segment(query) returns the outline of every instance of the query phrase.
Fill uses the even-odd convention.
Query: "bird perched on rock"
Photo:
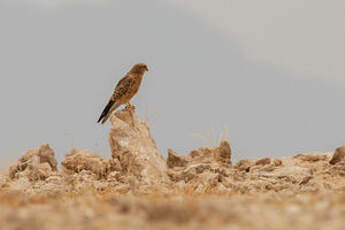
[[[131,106],[130,101],[137,92],[141,84],[144,74],[148,69],[147,65],[143,63],[139,63],[134,65],[131,69],[117,84],[115,88],[114,92],[105,108],[104,109],[98,121],[104,124],[115,109],[116,110],[120,105],[127,104],[127,108],[136,107],[132,105]]]

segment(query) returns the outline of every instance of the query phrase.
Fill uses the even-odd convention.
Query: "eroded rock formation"
[[[63,171],[58,171],[54,152],[49,145],[43,145],[35,149],[30,150],[18,159],[18,161],[9,168],[9,178],[16,182],[11,182],[12,189],[24,186],[29,189],[37,181],[41,181],[40,188],[51,188],[57,185],[56,190],[65,187],[71,190],[80,190],[90,185],[98,189],[110,188],[126,193],[131,191],[136,194],[141,193],[150,193],[152,186],[158,186],[161,191],[172,192],[171,188],[196,193],[203,193],[213,191],[246,193],[256,191],[281,191],[288,190],[293,192],[306,191],[319,191],[343,185],[334,178],[345,176],[345,146],[337,148],[332,157],[331,154],[313,153],[301,154],[291,157],[277,159],[263,158],[256,160],[241,160],[233,166],[231,159],[231,150],[229,142],[223,141],[216,147],[202,147],[185,155],[178,154],[169,148],[166,161],[159,152],[146,124],[139,120],[134,109],[125,109],[115,113],[111,118],[112,127],[109,136],[112,158],[101,157],[86,150],[81,151],[75,150],[68,154],[62,162]],[[6,178],[0,186],[6,186],[8,182]]]
[[[44,144],[39,147],[28,151],[17,160],[9,169],[9,175],[12,179],[24,176],[32,180],[37,180],[44,179],[50,176],[52,172],[57,171],[57,162],[55,158],[55,154],[52,148],[48,144]]]
[[[154,184],[158,182],[168,181],[166,162],[158,150],[156,144],[151,135],[149,127],[142,121],[138,119],[134,109],[125,109],[117,112],[110,119],[112,125],[109,137],[109,142],[113,159],[118,160],[119,161],[123,171],[127,175],[131,175],[136,177],[139,182],[146,184]]]
[[[345,159],[345,146],[340,146],[342,147],[338,147],[335,151],[332,157],[332,158],[329,163],[331,164],[335,164],[341,161],[344,161]]]
[[[76,150],[71,152],[71,154],[67,154],[65,158],[61,163],[63,167],[67,173],[79,173],[84,170],[90,171],[96,175],[100,178],[106,178],[109,173],[116,170],[121,170],[120,166],[117,162],[112,159],[108,159],[101,157],[96,154],[92,153],[87,150],[79,151]]]
[[[169,169],[168,174],[170,178],[173,182],[177,182],[182,181],[185,183],[202,183],[200,184],[210,183],[215,184],[209,181],[221,182],[222,178],[227,174],[226,171],[230,169],[231,165],[231,150],[230,145],[227,141],[223,141],[216,147],[202,147],[196,150],[192,150],[188,155],[180,155],[169,148],[168,153],[167,165]]]
[[[169,168],[179,167],[183,167],[197,163],[214,163],[223,164],[227,166],[231,166],[231,150],[230,145],[228,141],[222,141],[219,146],[215,147],[202,147],[196,150],[192,150],[188,155],[181,155],[177,153],[170,149],[168,151],[168,155],[167,164]]]

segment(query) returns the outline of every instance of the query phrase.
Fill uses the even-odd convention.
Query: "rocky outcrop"
[[[90,186],[100,190],[112,189],[121,193],[148,194],[158,187],[160,192],[168,194],[178,191],[188,192],[193,194],[218,193],[246,193],[271,191],[280,192],[287,190],[293,193],[331,190],[337,188],[341,191],[345,186],[345,182],[341,183],[345,175],[345,146],[339,147],[331,157],[331,153],[308,153],[279,159],[263,158],[255,160],[241,160],[233,166],[231,159],[232,154],[230,145],[228,141],[222,141],[218,146],[210,147],[202,147],[192,151],[184,156],[169,149],[167,161],[160,154],[152,137],[148,126],[137,117],[135,110],[130,108],[116,112],[110,119],[112,125],[109,136],[109,142],[112,154],[112,158],[104,158],[86,150],[73,150],[62,162],[63,172],[58,172],[54,152],[49,145],[43,145],[24,154],[9,170],[9,179],[0,180],[0,187],[8,187],[28,191],[36,189],[50,188],[62,189],[72,191],[79,191]],[[36,187],[32,187],[34,183]]]
[[[328,156],[320,154],[299,154],[294,157],[304,161],[310,162],[323,161],[328,159]]]
[[[185,183],[193,184],[199,186],[199,187],[205,185],[204,189],[209,188],[209,185],[213,187],[218,186],[217,182],[221,182],[223,176],[228,174],[226,170],[230,170],[231,164],[231,151],[230,144],[226,141],[222,141],[219,146],[215,147],[202,147],[196,150],[192,150],[189,154],[183,156],[177,153],[170,149],[168,150],[168,154],[167,165],[169,169],[168,174],[170,178],[173,182],[177,182],[182,181]]]
[[[269,158],[262,158],[260,159],[255,161],[255,165],[262,165],[263,166],[271,163],[271,159]]]
[[[167,164],[168,168],[181,167],[186,167],[188,163],[188,161],[184,158],[187,158],[175,152],[171,149],[168,149],[168,155]]]
[[[330,161],[328,162],[331,164],[335,164],[341,161],[345,160],[345,146],[340,146],[342,147],[338,147],[335,151]]]
[[[11,179],[18,178],[23,176],[28,178],[29,180],[33,181],[45,179],[51,175],[52,173],[57,171],[57,162],[55,158],[55,154],[52,148],[48,144],[44,144],[39,147],[28,151],[17,160],[13,165],[9,167],[9,175]]]
[[[136,177],[139,183],[148,184],[154,184],[168,181],[167,173],[166,161],[159,152],[150,132],[150,130],[146,123],[138,119],[134,109],[130,108],[127,108],[116,112],[110,119],[112,127],[109,136],[109,142],[113,159],[119,161],[123,172],[127,175]]]
[[[241,160],[234,165],[234,169],[235,168],[239,170],[249,172],[252,165],[252,162],[250,160],[244,159],[242,160]]]
[[[221,164],[227,166],[231,166],[231,150],[230,145],[228,141],[222,141],[219,146],[215,147],[202,147],[196,150],[192,150],[188,155],[183,156],[177,153],[170,149],[169,148],[168,153],[167,166],[170,168],[191,166],[189,165],[204,163],[216,163]]]
[[[61,163],[65,172],[69,173],[71,172],[75,173],[79,173],[84,170],[91,172],[100,178],[106,178],[109,173],[113,171],[121,169],[119,164],[112,159],[107,159],[99,156],[86,150],[81,151],[74,151],[70,154],[66,155],[65,159]]]

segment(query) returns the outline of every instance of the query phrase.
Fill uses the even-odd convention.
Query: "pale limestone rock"
[[[168,174],[171,180],[174,182],[184,181],[186,183],[198,184],[198,189],[202,189],[201,190],[209,188],[210,184],[209,180],[204,180],[206,176],[206,178],[218,178],[218,176],[226,175],[229,173],[225,172],[231,167],[231,149],[229,143],[226,141],[222,141],[219,146],[215,147],[202,147],[196,150],[192,150],[188,155],[183,156],[174,152],[173,150],[169,149],[168,154],[167,165],[169,169]],[[213,188],[218,186],[212,185]]]
[[[262,158],[258,160],[256,160],[254,164],[257,165],[262,165],[263,166],[271,163],[271,159],[269,158]]]
[[[175,182],[181,181],[182,180],[186,182],[186,183],[197,177],[197,176],[205,171],[209,171],[212,169],[211,168],[210,164],[202,163],[198,163],[200,164],[193,164],[185,168],[178,168],[170,169],[168,172],[168,174],[171,180]]]
[[[66,155],[66,157],[61,163],[65,171],[68,172],[78,173],[84,170],[92,172],[100,178],[104,178],[111,172],[117,169],[115,162],[111,159],[107,159],[99,156],[86,150],[82,150],[84,151],[74,151],[70,154]]]
[[[39,164],[38,169],[39,177],[43,179],[45,179],[49,177],[53,172],[49,164],[50,163],[44,162],[46,163]]]
[[[168,155],[167,164],[168,168],[181,167],[186,167],[188,163],[188,161],[181,155],[177,153],[170,149],[168,149]]]
[[[239,170],[249,172],[252,165],[252,162],[250,160],[244,159],[245,160],[241,160],[235,164],[234,168],[238,169]]]
[[[342,147],[337,148],[334,153],[330,161],[328,162],[331,164],[335,164],[340,161],[345,160],[345,146],[340,146]]]
[[[332,167],[327,170],[324,171],[328,173],[332,176],[338,176],[336,175],[344,177],[345,175],[345,161],[343,160],[340,161],[335,163],[336,164],[332,166]]]
[[[294,157],[297,158],[303,161],[314,162],[319,161],[323,161],[328,159],[328,156],[327,155],[317,154],[312,154],[308,153],[310,154],[299,154]]]
[[[18,159],[16,163],[9,167],[9,175],[11,179],[18,178],[22,176],[28,177],[29,180],[34,181],[42,179],[45,179],[51,175],[55,171],[57,171],[57,162],[55,158],[55,154],[52,148],[48,144],[44,144],[37,148],[32,149],[27,152]]]
[[[21,176],[17,179],[12,181],[9,185],[9,186],[11,189],[12,190],[19,191],[23,191],[28,190],[32,188],[32,184],[29,179],[29,178],[22,176]]]
[[[169,168],[178,167],[186,167],[194,164],[207,163],[218,163],[224,166],[231,166],[231,150],[229,142],[225,141],[222,141],[219,146],[215,147],[202,147],[196,150],[192,150],[188,155],[183,156],[177,153],[170,149],[168,151],[168,155],[167,164]]]
[[[313,173],[311,169],[299,167],[297,166],[286,166],[288,167],[284,167],[278,168],[272,172],[260,174],[262,176],[264,176],[268,178],[275,178],[281,180],[285,182],[298,183],[296,182],[306,180],[305,178],[314,176],[313,175]]]
[[[128,175],[133,175],[141,182],[145,184],[154,184],[158,182],[168,181],[166,161],[158,151],[156,144],[151,135],[149,128],[146,123],[140,120],[137,116],[134,109],[128,109],[117,111],[110,119],[112,126],[109,136],[109,142],[113,159],[119,161],[122,168],[122,172]]]
[[[300,180],[299,185],[304,185],[308,183],[313,177],[311,176],[306,176],[304,177]]]
[[[3,188],[7,187],[9,185],[7,184],[9,181],[7,175],[4,175],[0,173],[0,190]]]
[[[53,184],[61,184],[63,179],[64,178],[60,175],[53,175],[49,177],[46,179],[47,184],[48,183]]]
[[[278,159],[274,159],[273,163],[277,168],[277,166],[281,166],[282,164],[282,160]]]
[[[229,166],[231,165],[231,150],[230,145],[228,141],[223,141],[216,147],[202,147],[196,150],[191,151],[186,157],[185,159],[190,162],[201,163],[212,162],[223,163]]]

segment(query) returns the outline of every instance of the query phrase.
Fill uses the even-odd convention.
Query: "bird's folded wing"
[[[111,110],[112,106],[114,105],[116,101],[121,100],[122,97],[127,93],[133,82],[133,77],[132,79],[131,75],[127,74],[125,77],[120,80],[116,86],[113,94],[109,100],[100,117],[98,121],[99,122],[106,117]]]
[[[112,99],[113,100],[115,101],[118,100],[128,92],[132,85],[134,81],[133,77],[129,74],[126,75],[126,76],[119,81],[115,89]]]

